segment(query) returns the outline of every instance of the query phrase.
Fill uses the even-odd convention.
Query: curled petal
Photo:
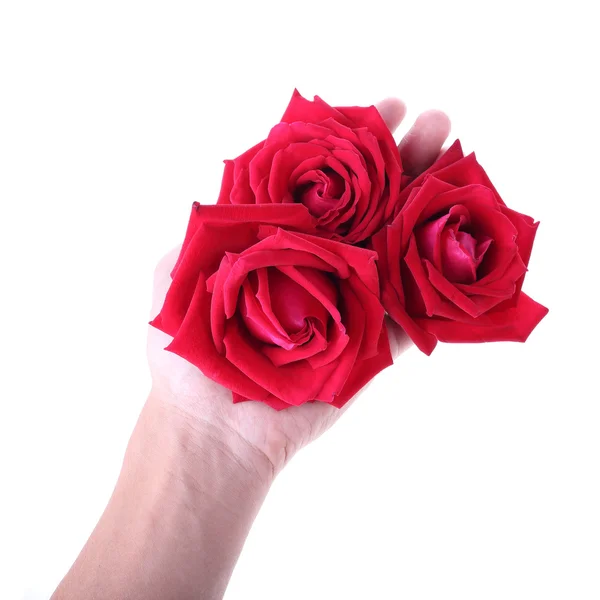
[[[472,343],[500,341],[508,341],[525,342],[533,330],[548,313],[548,309],[533,300],[521,292],[517,305],[507,310],[499,310],[495,312],[486,314],[486,319],[480,323],[477,319],[464,323],[433,319],[416,319],[417,324],[443,342],[468,342]]]

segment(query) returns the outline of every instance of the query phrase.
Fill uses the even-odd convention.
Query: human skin
[[[222,598],[250,528],[275,477],[295,453],[333,425],[355,400],[338,409],[324,403],[309,403],[277,412],[261,402],[232,403],[231,392],[203,376],[199,370],[178,356],[164,350],[171,338],[151,327],[148,334],[148,356],[152,378],[152,388],[128,444],[121,472],[110,500],[96,527],[73,565],[51,599],[128,600],[210,600]],[[439,154],[450,128],[448,117],[439,111],[429,111],[420,115],[399,146],[405,168],[413,175],[425,170]],[[175,248],[156,268],[152,316],[159,312],[170,281],[170,272],[179,253]],[[388,126],[393,132],[405,116],[405,105],[393,97],[376,105]],[[388,323],[390,342],[395,358],[411,345],[407,337],[394,323]]]

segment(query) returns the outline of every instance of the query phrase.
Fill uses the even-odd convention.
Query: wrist
[[[199,502],[213,501],[233,513],[244,511],[247,503],[265,497],[274,477],[273,465],[266,455],[254,447],[225,425],[212,420],[193,417],[152,392],[144,407],[127,449],[122,475],[131,467],[136,471],[152,473],[161,480],[154,482],[161,491],[172,495],[183,494]]]
[[[268,491],[272,479],[270,467],[232,437],[214,429],[212,424],[193,421],[151,395],[142,412],[128,445],[119,479],[106,510],[74,565],[52,598],[125,598],[152,600],[185,600],[189,598],[221,598],[254,519]]]

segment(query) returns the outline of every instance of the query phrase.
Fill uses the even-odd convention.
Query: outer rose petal
[[[436,178],[457,187],[475,184],[483,185],[491,190],[494,194],[499,204],[504,204],[500,196],[487,175],[485,171],[477,161],[474,152],[464,158],[458,139],[449,150],[424,173],[409,185],[406,189],[409,189],[421,183],[428,175],[435,174]],[[405,189],[402,193],[406,193]]]
[[[428,176],[444,169],[464,157],[460,141],[456,140],[445,153],[426,170],[414,179],[407,175],[403,176],[403,181],[402,190],[400,194],[396,208],[396,214],[404,205],[407,201],[412,191],[417,187],[421,186],[428,177]]]
[[[377,264],[380,273],[381,291],[381,300],[386,310],[394,321],[401,326],[421,351],[430,355],[437,343],[435,337],[425,331],[415,323],[412,317],[407,313],[404,301],[404,292],[400,280],[400,264],[401,260],[399,242],[401,235],[401,220],[396,219],[394,224],[383,229],[372,238],[372,246],[379,256]]]
[[[406,333],[420,350],[425,354],[430,355],[436,347],[437,343],[436,337],[417,324],[417,323],[407,312],[403,304],[384,290],[382,300],[389,315]]]
[[[388,336],[386,327],[383,325],[379,338],[377,353],[371,358],[360,362],[354,367],[343,388],[339,395],[334,398],[332,405],[340,409],[373,378],[380,372],[393,364]]]
[[[517,240],[516,240],[519,250],[520,257],[526,267],[529,263],[532,249],[539,222],[535,222],[533,218],[512,210],[507,207],[502,207],[502,211],[511,221],[518,231]],[[514,306],[518,300],[524,280],[525,274],[523,274],[516,284],[515,294],[511,300],[507,302],[506,307]]]
[[[338,111],[344,115],[358,127],[365,127],[375,134],[381,141],[391,148],[396,146],[392,134],[375,106],[366,107],[368,108],[352,106],[353,107],[338,107]],[[399,159],[396,164],[400,165]]]
[[[368,359],[377,354],[380,334],[379,333],[385,312],[383,307],[379,299],[379,294],[373,294],[357,275],[354,275],[346,281],[360,302],[365,315],[365,330],[362,344],[359,356],[362,359]]]
[[[217,204],[231,204],[231,200],[230,196],[234,183],[234,162],[230,160],[224,160],[225,165],[219,195],[217,200]]]
[[[384,326],[379,337],[378,353],[370,359],[362,361],[356,365],[349,376],[343,389],[333,400],[331,404],[337,408],[341,408],[350,400],[372,379],[383,370],[393,364],[387,331]],[[290,407],[291,405],[273,396],[270,396],[262,402],[279,411]],[[233,399],[234,403],[248,401],[249,399],[233,392]]]
[[[253,195],[249,186],[249,165],[252,159],[260,150],[263,146],[265,142],[261,142],[251,148],[234,160],[226,160],[223,178],[217,204],[250,204],[254,202]]]
[[[377,257],[376,253],[367,249],[313,236],[298,232],[290,232],[279,228],[276,236],[278,244],[285,244],[286,248],[300,249],[317,255],[325,260],[335,267],[340,277],[345,278],[350,277],[351,271],[347,268],[343,268],[342,265],[350,265],[370,291],[376,294],[379,288],[377,269],[375,264]],[[261,231],[261,235],[267,236],[274,233],[273,229],[265,227]]]
[[[501,206],[501,210],[504,215],[508,217],[517,230],[517,242],[519,249],[519,253],[526,267],[529,262],[533,245],[539,222],[535,222],[533,218],[515,211],[505,206]]]
[[[319,97],[315,96],[314,101],[310,101],[301,96],[298,90],[294,90],[292,98],[284,114],[281,119],[282,122],[290,123],[298,121],[318,123],[332,117],[339,122],[347,126],[352,126],[352,122],[336,109],[330,106]]]
[[[187,313],[195,291],[197,279],[201,274],[205,277],[217,269],[223,253],[228,250],[234,251],[240,250],[255,239],[255,234],[252,227],[240,224],[227,227],[227,237],[224,233],[226,226],[199,220],[192,236],[187,237],[175,267],[171,274],[173,280],[167,292],[160,314],[152,323],[170,335],[175,335]]]
[[[433,319],[416,319],[417,324],[443,342],[477,342],[510,341],[525,342],[533,330],[548,313],[548,309],[533,300],[525,294],[521,292],[517,306],[510,309],[486,313],[488,325],[479,324],[476,319],[469,324]]]
[[[405,250],[415,227],[420,223],[424,221],[422,214],[433,201],[445,192],[455,191],[454,187],[432,176],[425,180],[423,185],[413,190],[403,209],[398,215],[394,221],[395,222],[399,220],[402,222],[402,235],[400,245]]]
[[[256,223],[256,231],[262,225],[269,224],[295,230],[300,230],[310,233],[316,231],[316,222],[305,207],[301,205],[286,206],[280,205],[271,205],[259,208],[255,205],[239,206],[202,205],[194,201],[181,251],[171,276],[173,276],[199,228],[203,226],[212,225],[212,231],[218,230],[220,233],[209,241],[201,238],[195,242],[203,248],[196,258],[198,263],[203,265],[205,273],[212,274],[220,262],[224,252],[239,252],[235,248],[239,247],[240,243],[234,235],[234,229],[229,229],[229,235],[224,235],[224,230],[235,224],[245,224],[245,229],[249,229],[248,224]],[[208,251],[213,260],[208,260],[206,254],[201,254]],[[246,247],[250,242],[242,243],[242,248]],[[237,232],[241,232],[244,228],[238,228]],[[255,235],[253,229],[249,235]]]
[[[206,283],[204,277],[201,273],[198,278],[195,292],[187,314],[173,340],[166,349],[180,356],[196,366],[208,377],[237,393],[259,400],[267,397],[267,392],[252,380],[237,369],[226,359],[217,352],[213,344],[209,329],[206,325],[209,319],[210,305],[210,296],[206,290]]]
[[[340,292],[343,298],[344,308],[343,322],[348,333],[349,341],[336,361],[337,367],[323,383],[316,397],[320,401],[332,403],[337,395],[341,392],[352,370],[360,364],[360,352],[366,332],[366,316],[353,290],[347,281],[340,281]]]
[[[398,208],[400,187],[401,186],[402,166],[401,160],[392,134],[383,120],[378,110],[373,105],[367,109],[356,107],[341,107],[337,109],[351,119],[359,126],[365,127],[375,134],[379,140],[382,153],[386,162],[386,170],[389,180],[389,194],[384,213],[384,218],[389,219]],[[370,235],[374,232],[370,230]]]
[[[227,320],[224,342],[226,349],[226,357],[230,364],[242,374],[253,380],[263,391],[258,397],[248,394],[244,394],[249,398],[255,400],[262,400],[265,396],[265,390],[269,393],[291,405],[300,405],[317,397],[320,390],[328,379],[332,376],[338,366],[335,361],[318,370],[312,369],[306,361],[302,361],[277,367],[264,355],[260,351],[244,333],[236,319]],[[226,387],[231,387],[225,382]]]

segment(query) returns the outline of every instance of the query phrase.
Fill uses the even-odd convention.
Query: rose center
[[[336,301],[337,291],[325,274],[313,269],[296,268],[293,272],[298,282],[274,266],[260,269],[250,274],[242,289],[240,297],[240,313],[247,329],[255,339],[271,345],[275,345],[288,350],[301,346],[311,341],[315,335],[325,338],[331,316],[319,297],[330,297],[332,301]]]
[[[471,284],[478,280],[477,270],[493,240],[487,236],[478,233],[471,228],[471,220],[467,208],[458,205],[451,208],[448,214],[428,221],[415,231],[415,235],[420,256],[433,264],[444,276],[447,280],[454,283]]]
[[[326,167],[322,169],[309,171],[299,178],[297,187],[294,194],[294,198],[296,202],[304,204],[314,216],[320,217],[330,210],[339,202],[340,198],[345,190],[345,182],[343,178],[331,168]]]

